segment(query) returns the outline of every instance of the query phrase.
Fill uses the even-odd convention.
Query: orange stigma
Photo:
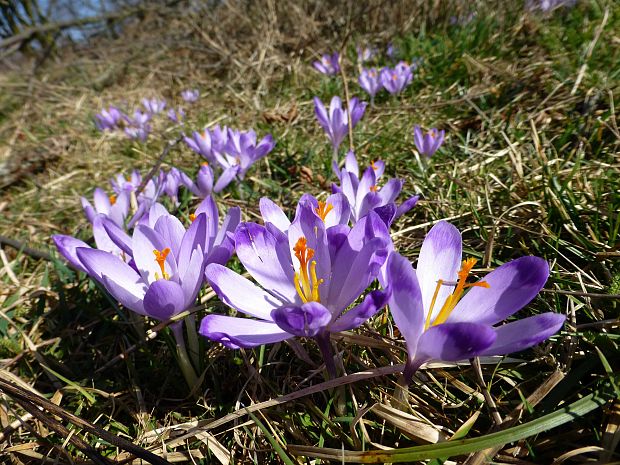
[[[377,169],[378,171],[378,166],[376,164],[376,160],[375,160],[371,162],[371,168],[376,171]]]
[[[116,195],[110,195],[109,198],[110,204],[113,205],[116,203],[117,197]]]
[[[165,272],[165,261],[167,256],[171,250],[171,249],[167,247],[160,251],[158,250],[153,250],[153,254],[155,255],[155,260],[158,264],[162,273],[162,277],[165,279],[169,279],[169,274]],[[159,273],[155,273],[155,279],[159,279]]]
[[[458,273],[458,280],[454,292],[447,298],[437,316],[432,324],[434,326],[445,322],[463,295],[464,289],[471,287],[479,287],[490,288],[490,285],[485,281],[481,281],[474,283],[467,284],[466,281],[472,269],[477,262],[476,258],[468,258],[462,262],[461,270]],[[438,294],[441,287],[445,282],[440,279],[437,284],[426,320],[425,329],[427,329],[431,326],[431,318]]]
[[[190,213],[189,216],[190,221],[193,223],[196,219],[196,214],[192,213]]]
[[[319,285],[325,281],[317,278],[316,271],[316,261],[311,261],[315,253],[314,249],[307,247],[307,242],[306,238],[302,236],[298,240],[293,249],[296,257],[300,264],[299,272],[296,272],[294,276],[294,283],[298,294],[304,304],[311,301],[320,302]]]
[[[325,222],[325,219],[328,213],[333,209],[333,205],[326,202],[318,201],[318,206],[316,210],[315,211],[318,216]]]
[[[202,162],[201,166],[209,166],[209,163],[205,161],[206,162]]]
[[[371,185],[369,189],[371,192],[375,192],[376,193],[378,189],[379,188],[375,185]]]

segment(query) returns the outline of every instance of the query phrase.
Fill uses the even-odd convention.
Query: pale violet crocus
[[[422,245],[416,268],[405,258],[395,252],[391,254],[387,266],[387,279],[392,289],[390,307],[395,323],[405,339],[408,356],[403,375],[404,385],[408,384],[416,370],[424,363],[432,360],[453,362],[479,356],[501,355],[520,351],[540,343],[559,331],[565,320],[565,315],[549,312],[502,324],[503,321],[527,305],[542,289],[549,276],[549,265],[544,259],[531,256],[522,257],[505,263],[478,281],[469,283],[468,277],[477,261],[473,257],[462,261],[462,244],[460,232],[452,224],[442,221],[431,228]]]
[[[379,73],[376,68],[371,68],[369,69],[362,69],[358,80],[360,87],[369,94],[371,106],[375,105],[374,104],[374,100],[375,96],[383,87],[380,77]]]
[[[214,178],[213,172],[210,166],[207,162],[203,162],[197,174],[195,182],[190,179],[190,182],[184,185],[197,197],[204,198],[213,192]]]
[[[147,113],[135,110],[133,118],[125,117],[127,125],[124,129],[125,134],[131,139],[135,140],[139,140],[143,142],[146,140],[151,130],[149,122],[151,118],[151,113]]]
[[[181,92],[181,96],[183,100],[189,103],[193,103],[197,101],[199,98],[200,94],[198,90],[196,89],[188,89]]]
[[[414,141],[417,149],[420,154],[430,158],[439,148],[443,144],[445,136],[445,130],[440,131],[434,128],[430,129],[427,133],[423,133],[419,125],[414,125]]]
[[[142,181],[142,177],[138,170],[134,169],[128,177],[125,177],[124,173],[118,173],[109,181],[114,191],[117,195],[125,191],[132,192],[136,191],[140,185]]]
[[[354,329],[362,324],[384,306],[389,296],[389,290],[375,290],[365,295],[357,305],[353,305],[375,278],[386,259],[389,236],[386,226],[376,214],[371,214],[352,228],[342,224],[327,228],[323,218],[326,208],[319,212],[311,202],[306,202],[300,206],[299,214],[284,232],[269,221],[264,226],[254,223],[241,223],[235,233],[236,255],[256,283],[221,265],[207,265],[206,276],[212,287],[225,304],[253,318],[244,318],[213,314],[205,317],[199,326],[201,334],[230,348],[248,348],[282,341],[296,336],[314,338],[322,352],[330,377],[336,373],[330,341],[330,333]]]
[[[337,161],[338,157],[338,148],[348,133],[349,127],[349,112],[351,121],[350,120],[353,129],[363,116],[366,108],[366,102],[362,102],[355,97],[350,100],[349,109],[343,108],[342,101],[338,96],[332,97],[328,110],[318,97],[314,97],[315,114],[319,123],[325,132],[332,145],[333,151],[333,161]]]
[[[394,68],[386,67],[381,70],[380,79],[383,86],[390,94],[397,94],[403,91],[411,82],[413,78],[413,73],[411,67],[404,62],[399,62]]]
[[[396,178],[389,179],[383,186],[379,186],[379,180],[384,173],[385,165],[383,161],[379,160],[373,161],[370,166],[366,168],[360,179],[358,163],[354,153],[349,151],[345,159],[345,166],[340,171],[335,163],[332,167],[340,180],[340,185],[332,184],[332,192],[342,193],[349,202],[351,213],[351,220],[354,224],[371,211],[381,209],[381,211],[377,211],[389,227],[393,221],[407,212],[417,203],[419,196],[413,196],[397,206],[395,202],[402,191],[403,181]],[[390,205],[394,207],[387,209],[382,208]]]
[[[81,203],[85,214],[89,222],[93,223],[97,214],[102,214],[111,219],[118,226],[123,227],[124,223],[129,211],[130,202],[129,193],[124,190],[112,195],[108,196],[104,190],[100,188],[95,188],[93,195],[93,205],[85,197],[81,197]]]
[[[123,115],[119,109],[110,105],[108,109],[102,109],[101,112],[95,115],[95,124],[97,128],[101,131],[109,130],[110,131],[117,129],[119,124],[123,119]]]
[[[163,176],[164,182],[163,187],[163,191],[172,201],[175,206],[179,205],[178,195],[180,186],[186,186],[191,183],[191,179],[182,171],[175,167],[173,167]]]
[[[184,136],[184,140],[190,149],[202,156],[210,163],[215,163],[216,161],[214,153],[220,153],[224,152],[228,141],[228,128],[217,125],[211,129],[206,128],[201,132],[194,131],[191,136]]]
[[[163,111],[166,107],[166,100],[160,100],[156,98],[150,99],[146,98],[142,100],[142,104],[146,111],[148,113],[152,115],[157,114]]]
[[[314,62],[313,65],[314,68],[321,73],[327,75],[337,75],[340,71],[340,65],[339,61],[340,57],[338,52],[334,52],[333,54],[324,54],[320,60]]]
[[[247,172],[252,165],[272,151],[275,145],[275,142],[270,133],[257,142],[257,136],[254,130],[244,131],[235,130],[228,128],[227,144],[221,153],[217,151],[212,152],[216,161],[224,169],[216,183],[213,190],[217,193],[223,190],[235,178],[243,180]]]
[[[367,46],[363,47],[359,46],[356,48],[358,61],[361,65],[362,64],[371,60],[376,56],[378,52],[376,48]]]
[[[184,110],[180,107],[176,110],[172,108],[168,109],[167,115],[170,120],[176,124],[183,124],[183,120],[184,120],[186,115]]]

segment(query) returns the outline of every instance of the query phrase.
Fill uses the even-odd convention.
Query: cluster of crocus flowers
[[[395,322],[406,341],[408,356],[404,373],[404,381],[407,385],[415,371],[424,363],[432,360],[445,361],[456,361],[484,355],[500,355],[523,350],[544,341],[560,329],[565,321],[565,315],[548,312],[508,323],[497,325],[530,302],[541,290],[549,275],[549,264],[539,257],[522,257],[504,264],[477,282],[468,282],[468,278],[477,261],[473,257],[462,261],[462,243],[460,233],[452,224],[441,221],[431,229],[423,242],[415,270],[408,260],[395,252],[391,254],[387,266],[387,280],[391,285],[390,308]]]
[[[313,67],[318,71],[323,74],[328,75],[337,75],[340,71],[340,56],[338,52],[334,52],[333,54],[326,54],[322,55],[321,59],[313,63]]]
[[[392,68],[388,67],[383,68],[380,73],[380,78],[382,86],[391,94],[397,94],[403,91],[411,82],[413,78],[413,73],[412,66],[404,62],[400,62]]]
[[[338,148],[346,136],[349,130],[349,117],[352,130],[363,117],[367,103],[361,101],[355,97],[351,99],[348,108],[343,108],[342,101],[338,96],[332,97],[328,110],[318,97],[314,98],[315,113],[318,121],[325,132],[332,145],[333,151],[333,161],[338,161]]]
[[[193,103],[197,101],[199,99],[200,95],[199,91],[196,89],[187,89],[181,92],[181,96],[184,101],[189,103]]]
[[[390,241],[388,229],[379,216],[372,212],[351,228],[341,222],[329,227],[325,218],[333,208],[332,204],[319,202],[306,196],[299,204],[296,218],[283,230],[265,218],[265,225],[254,223],[243,223],[235,230],[236,255],[257,284],[225,267],[216,264],[207,266],[206,275],[209,282],[218,295],[227,305],[254,318],[242,318],[208,314],[201,322],[200,333],[231,348],[251,347],[285,340],[296,336],[314,338],[323,354],[328,371],[334,377],[335,367],[329,338],[331,333],[348,330],[358,327],[385,305],[389,296],[389,290],[378,290],[368,293],[358,305],[351,305],[360,297],[375,278],[386,259]]]
[[[340,185],[332,184],[332,192],[343,194],[349,203],[351,215],[350,219],[353,224],[375,209],[385,221],[388,226],[396,219],[406,213],[417,203],[419,196],[412,196],[400,205],[395,204],[396,200],[400,194],[403,186],[403,181],[396,178],[389,179],[383,186],[378,185],[385,170],[385,163],[380,160],[373,161],[364,171],[361,177],[357,159],[353,151],[349,151],[345,159],[345,166],[339,170],[337,165],[333,164],[333,170],[340,181]]]
[[[258,142],[255,130],[241,131],[217,126],[212,129],[205,128],[203,132],[194,131],[191,137],[185,136],[184,140],[191,149],[202,156],[210,163],[218,165],[222,168],[222,172],[215,184],[213,191],[218,193],[228,186],[234,179],[243,180],[250,167],[273,150],[275,142],[269,133]]]
[[[423,133],[419,125],[414,125],[414,141],[418,152],[428,158],[430,158],[439,148],[443,144],[445,136],[445,130],[440,131],[434,128],[430,129],[427,133]]]
[[[117,129],[119,125],[123,119],[123,114],[117,107],[110,105],[108,109],[102,109],[101,112],[95,115],[95,125],[101,132],[106,130],[111,131]]]

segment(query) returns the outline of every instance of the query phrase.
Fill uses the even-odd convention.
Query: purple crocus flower
[[[364,63],[369,61],[374,57],[377,55],[377,50],[376,48],[372,48],[368,46],[362,47],[359,46],[356,48],[358,61],[360,63]]]
[[[161,112],[165,109],[166,105],[165,100],[160,100],[156,98],[148,99],[146,98],[142,100],[143,107],[145,108],[146,112],[150,114],[150,115],[157,114]]]
[[[184,141],[190,148],[192,150],[205,158],[209,163],[215,163],[216,161],[214,154],[216,152],[222,153],[226,148],[228,141],[228,128],[217,125],[211,129],[205,128],[202,133],[195,131],[193,132],[191,137],[184,136]]]
[[[199,91],[196,89],[188,89],[181,92],[181,96],[183,100],[189,103],[193,103],[197,101],[200,95]]]
[[[190,181],[186,186],[192,193],[198,197],[203,198],[211,194],[213,190],[214,178],[213,172],[211,168],[207,162],[204,162],[201,166],[198,172],[197,177],[195,182],[190,180]]]
[[[389,179],[380,189],[377,184],[379,179],[383,174],[385,169],[385,163],[380,160],[374,161],[364,172],[360,179],[358,163],[354,153],[349,151],[345,160],[345,167],[339,171],[337,164],[332,165],[334,170],[340,180],[340,186],[333,184],[332,191],[343,193],[349,203],[351,211],[351,221],[355,223],[373,210],[379,209],[388,205],[393,205],[394,209],[380,212],[380,216],[385,220],[388,227],[396,219],[408,211],[417,203],[419,196],[413,196],[396,208],[395,202],[402,189],[403,181],[396,178]]]
[[[339,146],[347,134],[349,122],[347,109],[343,109],[341,99],[337,96],[333,96],[330,103],[328,112],[324,105],[318,97],[314,97],[315,113],[319,123],[326,133],[333,147],[333,160],[337,160],[337,154]],[[355,127],[364,114],[367,104],[354,97],[350,101],[349,109],[351,117],[351,123],[353,128]]]
[[[374,98],[377,92],[380,91],[383,86],[378,72],[376,68],[362,69],[361,73],[359,77],[358,81],[363,90],[369,94],[371,98],[371,105],[375,104],[374,103]]]
[[[386,50],[386,54],[389,58],[393,59],[396,55],[397,54],[397,50],[395,46],[391,42],[387,44]]]
[[[124,128],[125,133],[130,139],[139,140],[143,142],[145,141],[149,134],[151,129],[150,125],[148,123],[151,118],[151,114],[143,112],[136,110],[133,118],[126,117],[126,119],[128,126]]]
[[[172,167],[166,174],[165,172],[163,179],[164,179],[163,190],[166,195],[170,198],[175,206],[178,206],[179,203],[178,198],[178,193],[180,185],[186,186],[191,183],[191,179],[182,171],[176,168],[177,167]]]
[[[380,77],[383,87],[391,94],[399,94],[406,86],[410,84],[413,78],[412,68],[404,62],[400,62],[393,68],[386,67],[381,70]]]
[[[95,115],[95,124],[98,129],[102,131],[109,130],[111,131],[117,129],[120,122],[123,118],[123,115],[119,109],[113,106],[109,106],[108,110],[102,109],[100,113]]]
[[[504,264],[489,274],[482,280],[472,283],[465,282],[477,260],[469,258],[461,263],[462,249],[461,235],[453,225],[443,221],[436,224],[428,233],[421,248],[416,270],[407,259],[396,253],[391,254],[387,267],[387,278],[393,290],[390,306],[394,320],[404,337],[407,345],[408,358],[403,375],[405,383],[409,383],[414,372],[424,363],[431,360],[455,361],[480,356],[500,355],[523,350],[541,342],[557,332],[563,325],[566,316],[550,312],[495,326],[529,303],[543,287],[549,275],[549,264],[541,258],[530,256],[522,257]],[[471,289],[464,295],[466,288]]]
[[[327,229],[323,219],[310,202],[300,205],[300,212],[285,233],[268,221],[265,226],[254,223],[241,223],[235,233],[236,252],[239,259],[258,285],[227,268],[217,265],[207,265],[206,276],[213,289],[227,305],[254,318],[240,318],[221,315],[208,315],[201,321],[200,334],[231,348],[250,347],[277,342],[297,336],[314,338],[322,351],[330,376],[336,375],[329,339],[330,333],[353,329],[359,326],[384,306],[389,296],[389,289],[384,291],[377,290],[367,294],[361,303],[346,311],[375,278],[386,258],[387,246],[390,240],[386,226],[376,214],[371,214],[352,228],[342,224]]]
[[[108,196],[103,189],[97,187],[94,191],[93,198],[94,207],[85,197],[81,197],[81,203],[85,214],[89,222],[93,223],[98,214],[102,214],[111,219],[118,226],[123,227],[125,219],[129,210],[129,193],[126,191],[119,192],[115,195]]]
[[[168,110],[167,115],[170,120],[176,124],[182,124],[186,114],[185,114],[184,110],[180,107],[176,110],[172,108]]]
[[[445,131],[443,130],[439,131],[434,128],[424,135],[419,125],[414,125],[414,141],[419,153],[430,158],[439,148],[443,144],[445,136]]]
[[[338,51],[331,54],[324,54],[319,61],[315,61],[312,66],[318,71],[326,75],[337,75],[340,71],[339,57],[340,58]]]
[[[192,306],[202,284],[206,258],[203,250],[207,229],[207,216],[201,213],[190,226],[187,231],[177,218],[168,214],[160,217],[152,228],[143,224],[137,225],[134,231],[131,244],[135,269],[114,255],[104,251],[88,248],[76,248],[76,254],[90,276],[102,284],[110,294],[126,307],[137,313],[163,321],[167,320]]]
[[[225,188],[235,177],[242,180],[249,169],[254,163],[268,154],[275,147],[275,142],[270,134],[267,135],[257,143],[257,137],[255,131],[241,131],[233,130],[229,128],[226,147],[223,152],[213,151],[213,155],[218,163],[224,170],[215,185],[214,192],[219,192]]]
[[[119,173],[109,181],[115,193],[118,195],[125,191],[133,192],[138,189],[142,181],[142,177],[138,170],[134,169],[131,173],[129,177],[125,178],[124,173]]]

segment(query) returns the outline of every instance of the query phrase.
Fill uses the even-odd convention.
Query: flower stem
[[[194,367],[200,369],[200,348],[198,336],[196,329],[195,317],[194,314],[189,314],[185,319],[186,329],[188,341],[189,349],[189,354]]]
[[[315,338],[316,341],[324,360],[328,374],[330,379],[336,379],[336,367],[334,361],[332,347],[331,349],[330,333],[326,331],[318,334]]]
[[[184,377],[190,390],[192,391],[198,386],[198,379],[187,352],[183,335],[183,327],[182,322],[171,324],[170,327],[177,343],[177,359]]]

